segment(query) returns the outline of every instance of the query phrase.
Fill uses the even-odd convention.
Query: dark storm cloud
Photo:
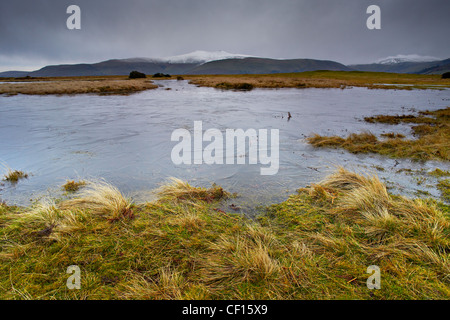
[[[152,0],[115,0],[68,0],[16,0],[0,2],[0,70],[15,66],[36,66],[51,63],[76,62],[93,62],[111,58],[140,57],[160,57],[181,54],[196,50],[219,50],[275,58],[306,58],[329,59],[345,63],[370,62],[386,56],[401,54],[416,54],[446,58],[450,57],[448,34],[450,30],[450,1],[444,0],[241,0]],[[372,4],[380,5],[382,13],[382,30],[368,30],[366,26],[366,8]],[[81,30],[67,30],[66,25],[66,8],[73,3],[80,6],[82,13]]]

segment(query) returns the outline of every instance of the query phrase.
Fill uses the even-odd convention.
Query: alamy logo
[[[366,25],[369,30],[374,30],[374,29],[378,30],[381,29],[381,10],[379,6],[375,5],[372,5],[367,8],[366,13],[372,15],[367,18]]]
[[[184,164],[188,165],[192,164],[236,164],[246,164],[246,159],[248,158],[248,164],[257,164],[266,165],[260,169],[260,175],[273,175],[277,173],[279,168],[279,129],[266,130],[268,129],[249,129],[245,131],[242,129],[226,129],[225,136],[225,149],[224,146],[224,138],[223,134],[220,130],[212,128],[207,130],[203,133],[203,128],[202,121],[194,121],[194,128],[193,137],[187,129],[178,129],[174,130],[171,136],[171,141],[179,141],[179,143],[173,147],[171,154],[172,162],[177,165]],[[203,147],[203,142],[209,142],[204,148]],[[269,132],[270,130],[270,146],[269,143]],[[248,157],[247,155],[247,144],[248,146]]]
[[[372,265],[368,267],[366,271],[367,273],[371,274],[368,278],[366,283],[369,290],[370,289],[381,289],[381,274],[380,269],[379,267],[375,265]]]
[[[81,271],[78,265],[72,265],[67,268],[67,269],[66,273],[71,274],[72,274],[67,280],[66,285],[69,290],[77,289],[81,289]]]
[[[66,25],[69,30],[80,29],[81,29],[81,10],[79,6],[75,5],[69,5],[71,6],[67,7],[66,13],[71,15],[67,18]]]

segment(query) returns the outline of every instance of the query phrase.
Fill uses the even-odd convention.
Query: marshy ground
[[[370,117],[366,117],[364,120],[369,123],[376,123],[393,124],[406,123],[412,125],[411,129],[415,138],[406,139],[405,136],[397,133],[391,133],[385,134],[381,140],[373,134],[369,132],[357,133],[353,133],[344,138],[337,136],[323,136],[315,134],[307,138],[308,143],[316,147],[342,148],[354,153],[376,153],[396,158],[411,158],[417,160],[442,160],[446,161],[450,160],[450,108],[433,111],[427,111],[419,112],[419,115],[382,115]]]
[[[448,299],[450,295],[450,246],[449,171],[438,169],[424,174],[437,179],[443,199],[411,199],[389,193],[387,186],[375,176],[352,172],[341,168],[320,182],[301,189],[284,201],[264,208],[253,218],[240,214],[224,203],[230,195],[222,187],[196,188],[176,178],[158,190],[158,200],[135,204],[116,188],[102,181],[67,181],[61,188],[67,192],[56,199],[47,197],[28,207],[18,207],[0,203],[0,299],[346,299]],[[448,108],[414,115],[374,116],[365,119],[366,123],[410,124],[413,136],[391,130],[376,136],[370,133],[351,134],[348,138],[320,136],[311,137],[309,142],[318,147],[343,148],[355,153],[377,153],[395,158],[448,161],[449,133]],[[195,84],[227,89],[247,90],[254,87],[321,87],[342,88],[349,86],[390,89],[406,83],[411,84],[397,89],[449,87],[449,83],[434,76],[371,74],[365,79],[365,73],[316,72],[290,75],[222,76],[183,76]],[[81,268],[81,290],[67,290],[67,270],[71,264]],[[381,271],[381,290],[369,290],[366,285],[369,265],[378,265]],[[59,79],[67,94],[72,79]],[[423,184],[421,174],[411,171],[411,175],[418,177]],[[121,80],[113,77],[107,81]]]
[[[197,86],[212,87],[220,89],[249,90],[256,88],[338,88],[354,87],[366,87],[374,89],[394,89],[401,90],[424,89],[441,89],[450,87],[450,79],[442,79],[440,75],[423,75],[363,72],[327,71],[313,71],[307,72],[280,74],[252,75],[188,75],[157,78],[162,80],[184,79]],[[3,78],[0,87],[0,94],[12,95],[21,94],[39,95],[58,94],[83,94],[87,93],[100,94],[128,94],[158,87],[148,78],[144,79],[130,79],[126,76],[87,76],[85,77],[53,77],[31,78]]]
[[[306,72],[281,74],[253,75],[216,75],[182,76],[191,83],[199,86],[214,87],[220,89],[225,89],[248,90],[254,88],[335,88],[358,87],[367,87],[373,89],[394,89],[401,90],[424,89],[440,89],[450,87],[450,81],[447,79],[442,79],[440,75],[423,75],[403,74],[385,73],[367,72],[323,71]]]
[[[415,115],[410,114],[406,115],[381,115],[369,117],[365,117],[363,120],[369,123],[381,123],[394,125],[402,123],[410,124],[413,135],[411,138],[407,139],[404,135],[393,132],[385,134],[381,134],[381,139],[369,131],[360,133],[351,133],[345,138],[338,136],[323,136],[314,134],[306,139],[308,143],[319,148],[341,148],[353,153],[372,153],[395,158],[407,158],[418,161],[434,160],[445,161],[450,161],[450,108],[431,111],[423,111]],[[442,200],[448,203],[450,198],[450,193],[449,172],[438,168],[427,174],[440,178],[437,183],[437,187],[440,191]],[[421,177],[417,173],[417,184],[420,185],[426,181],[426,177]],[[376,169],[383,172],[384,168],[381,167]]]
[[[449,206],[434,200],[409,199],[389,194],[377,177],[355,173],[340,168],[321,182],[299,190],[286,201],[267,207],[264,213],[254,219],[221,210],[219,205],[229,194],[220,187],[195,188],[176,178],[158,190],[159,200],[135,205],[111,185],[101,181],[90,182],[72,198],[42,201],[29,208],[0,205],[0,289],[0,299],[313,299],[447,299],[450,295],[450,227]],[[375,264],[381,268],[381,290],[368,290],[366,268]],[[81,290],[68,290],[66,268],[77,264],[81,270]]]

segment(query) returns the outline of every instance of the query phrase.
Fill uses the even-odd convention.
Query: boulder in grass
[[[129,78],[131,79],[146,78],[146,75],[143,73],[136,71],[132,71],[131,73],[130,71]]]

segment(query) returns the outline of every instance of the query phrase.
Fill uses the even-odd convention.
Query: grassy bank
[[[84,94],[89,93],[106,95],[115,94],[128,94],[145,90],[158,88],[149,79],[130,79],[124,76],[118,76],[116,77],[72,77],[50,78],[20,79],[19,80],[9,79],[7,83],[0,84],[0,94],[13,95],[19,94],[38,95],[42,95],[55,94],[59,95],[68,94]]]
[[[345,138],[337,136],[323,136],[315,134],[306,139],[310,144],[316,147],[343,148],[353,153],[376,153],[396,158],[411,158],[417,160],[450,160],[450,108],[440,110],[421,112],[417,116],[413,115],[399,115],[393,116],[381,115],[373,117],[366,117],[365,121],[371,123],[397,124],[402,123],[412,124],[411,129],[416,139],[405,139],[403,135],[399,135],[395,133],[386,134],[380,139],[370,132],[357,133],[353,133]]]
[[[450,230],[449,207],[431,200],[412,200],[388,194],[384,185],[375,177],[361,175],[340,169],[321,182],[301,190],[282,203],[271,206],[255,220],[220,210],[220,201],[229,195],[217,185],[209,189],[195,188],[179,180],[174,180],[159,189],[159,200],[144,204],[134,204],[115,188],[101,181],[87,183],[73,198],[59,201],[45,200],[29,209],[0,205],[0,299],[97,299],[108,298],[131,299],[436,299],[448,299],[450,295]],[[366,268],[371,265],[379,265],[381,272],[381,290],[368,290]],[[66,268],[77,264],[81,270],[81,290],[68,290]]]
[[[199,86],[212,87],[223,89],[239,89],[243,87],[248,88],[335,88],[358,87],[366,87],[374,89],[397,89],[401,90],[424,89],[441,89],[446,87],[450,87],[450,79],[441,79],[441,75],[424,75],[404,74],[365,72],[325,71],[308,72],[281,74],[251,75],[196,75],[182,76],[191,83]]]

